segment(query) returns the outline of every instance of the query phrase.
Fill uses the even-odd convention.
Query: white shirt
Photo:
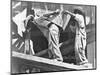
[[[76,35],[80,35],[85,37],[86,39],[86,37],[85,24],[84,17],[82,15],[76,14],[75,18],[78,22],[79,27],[78,25],[76,28]]]

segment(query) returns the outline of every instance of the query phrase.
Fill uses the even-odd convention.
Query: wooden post
[[[30,52],[30,32],[26,31],[25,42],[25,49],[24,53],[27,54],[31,53]]]
[[[29,54],[31,52],[29,51],[30,49],[30,34],[29,30],[26,30],[25,35],[26,33],[25,40],[25,49],[24,53],[28,54],[27,53]],[[27,5],[27,17],[30,13],[30,11],[32,7],[32,2],[28,2]],[[27,25],[26,24],[26,26],[27,26]]]

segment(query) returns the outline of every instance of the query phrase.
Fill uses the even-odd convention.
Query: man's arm
[[[63,13],[65,14],[69,14],[74,17],[77,16],[75,14],[67,10],[64,10]]]
[[[66,25],[67,27],[70,20],[71,17],[68,13],[67,15],[67,19],[62,28],[64,31],[66,27]]]
[[[65,10],[64,9],[63,14],[66,14],[67,15],[67,19],[62,28],[63,28],[64,31],[65,29],[68,24],[70,20],[71,16],[74,17],[77,15],[67,10]]]
[[[49,13],[43,15],[43,16],[48,17],[52,15],[59,14],[59,12],[61,11],[57,10],[56,11]]]
[[[59,16],[60,10],[56,10],[56,11],[45,14],[43,16],[45,19],[50,21],[54,19],[58,14]]]

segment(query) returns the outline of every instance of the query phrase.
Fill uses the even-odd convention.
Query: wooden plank
[[[25,42],[25,49],[24,53],[28,53],[27,52],[29,53],[30,47],[30,32],[26,31]]]
[[[24,65],[27,61],[27,64],[33,66],[33,67],[37,67],[41,69],[44,69],[46,71],[59,71],[70,70],[74,70],[87,69],[91,69],[84,66],[80,66],[66,63],[52,60],[45,58],[34,56],[28,55],[21,53],[17,53],[19,52],[12,51],[12,56],[13,58],[21,61],[22,62],[24,62]]]
[[[47,53],[49,49],[44,49],[46,50],[43,50],[35,54],[35,56],[41,56]]]

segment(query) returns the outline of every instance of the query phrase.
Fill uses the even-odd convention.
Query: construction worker
[[[52,55],[54,60],[61,61],[63,61],[62,55],[59,48],[59,34],[60,36],[59,31],[60,33],[58,26],[56,24],[52,24],[49,28],[49,46],[48,46],[50,50],[51,54],[49,55]]]
[[[31,38],[31,31],[32,31],[34,27],[33,28],[34,25],[32,24],[35,24],[34,17],[35,17],[35,13],[34,10],[30,10],[30,13],[29,14],[24,21],[25,29],[26,29],[25,32],[23,32],[25,40],[25,49],[24,53],[29,54],[30,54],[30,49],[32,53],[32,55],[34,55],[33,44]]]
[[[73,23],[72,28],[74,25],[75,35],[76,33],[75,40],[75,54],[76,60],[76,64],[80,65],[84,65],[88,63],[88,61],[85,55],[86,43],[86,26],[85,15],[83,9],[80,7],[75,7],[74,10],[74,12],[72,13],[67,12],[71,15],[72,15],[72,20],[71,18],[72,22],[72,25]]]
[[[52,23],[50,27],[49,28],[49,49],[51,50],[53,57],[53,59],[59,61],[63,61],[63,58],[59,48],[59,41],[60,31],[62,28],[62,13],[58,10],[56,10],[57,14],[58,14],[52,21]]]
[[[49,55],[49,59],[50,58],[56,61],[63,61],[63,60],[59,47],[59,33],[61,29],[62,24],[60,23],[62,22],[61,17],[60,11],[57,9],[56,11],[44,14],[43,15],[42,17],[41,17],[37,20],[36,21],[38,25],[41,25],[47,28],[48,28],[49,32],[49,34],[47,38],[48,40],[48,46],[49,52],[48,50]]]
[[[86,24],[85,15],[82,11],[78,9],[74,9],[74,13],[76,14],[75,19],[78,23],[77,27],[76,28],[76,32],[75,45],[75,51],[76,59],[77,63],[81,65],[81,64],[85,64],[89,62],[88,61],[85,55],[86,41]]]

